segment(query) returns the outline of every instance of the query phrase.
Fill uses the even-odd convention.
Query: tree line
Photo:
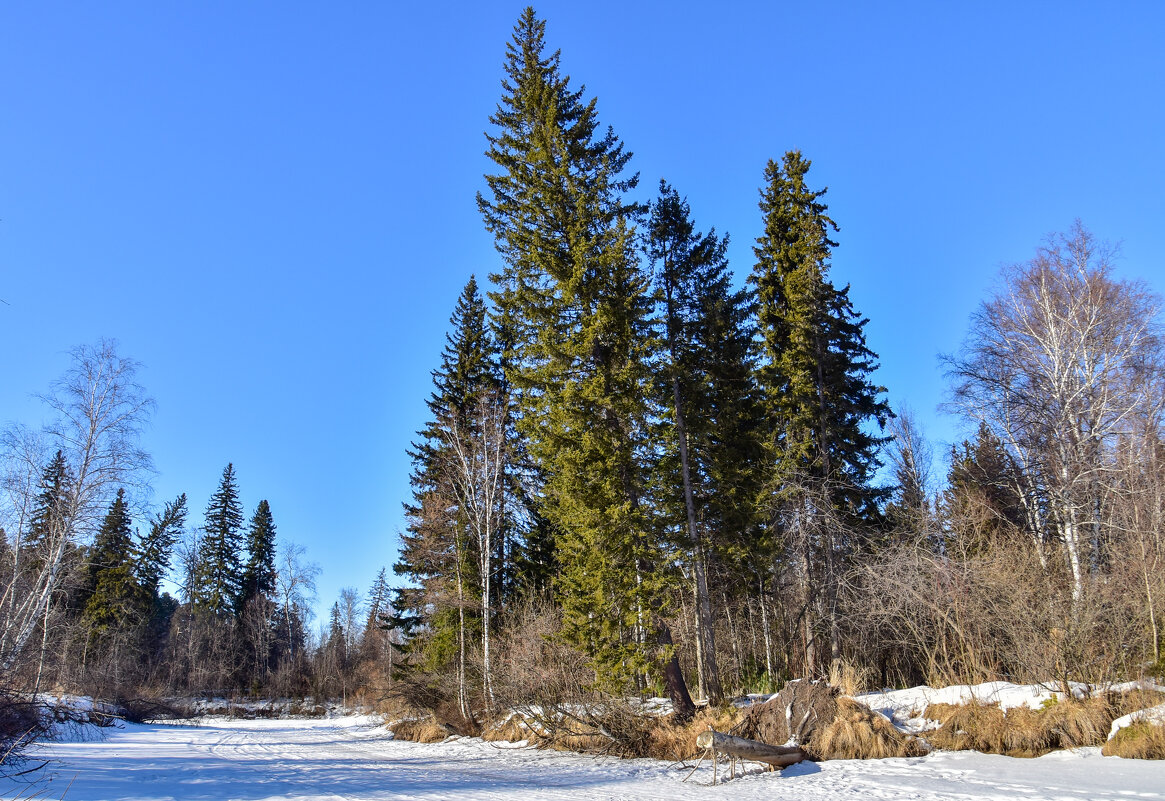
[[[138,442],[152,405],[129,361],[108,342],[75,351],[70,369],[43,399],[54,421],[41,431],[14,425],[5,430],[0,508],[0,673],[5,687],[58,688],[104,695],[211,692],[377,699],[428,709],[470,730],[497,710],[529,704],[571,710],[579,700],[667,694],[680,718],[742,692],[774,690],[793,677],[827,678],[854,687],[986,680],[1111,680],[1162,670],[1165,490],[1161,425],[1165,368],[1158,297],[1142,284],[1116,276],[1113,251],[1079,224],[1046,240],[1029,261],[1004,269],[998,288],[976,311],[961,349],[942,358],[951,386],[949,406],[971,433],[940,460],[906,407],[891,410],[849,288],[830,277],[837,225],[801,151],[769,161],[760,180],[759,235],[742,281],[729,269],[727,235],[698,227],[683,193],[665,181],[643,202],[629,152],[545,43],[545,22],[526,9],[506,49],[502,94],[486,135],[490,169],[476,203],[501,260],[484,288],[471,276],[456,300],[427,403],[427,420],[411,448],[411,487],[392,587],[384,570],[365,596],[346,588],[318,631],[309,620],[316,572],[299,546],[277,541],[274,512],[265,500],[246,516],[233,466],[228,464],[198,526],[191,524],[185,495],[149,509],[149,458]]]
[[[226,466],[199,525],[189,525],[185,493],[150,513],[143,501],[149,497],[150,458],[138,445],[153,404],[136,379],[137,363],[118,354],[115,344],[105,340],[94,347],[76,348],[70,369],[43,399],[56,420],[41,431],[13,424],[4,433],[3,503],[0,530],[0,672],[5,690],[65,690],[116,699],[197,694],[340,697],[358,686],[357,675],[378,676],[390,634],[375,623],[388,606],[388,586],[383,570],[369,593],[368,622],[360,616],[365,601],[348,588],[334,607],[326,628],[314,633],[310,627],[318,567],[305,561],[305,549],[293,543],[277,543],[273,512],[267,500],[259,501],[249,518],[245,516],[233,463]]]
[[[1113,678],[1160,666],[1160,433],[1162,358],[1157,297],[1138,284],[1116,279],[1108,251],[1081,226],[1049,240],[1033,260],[1004,272],[1004,288],[976,312],[963,350],[944,359],[953,386],[950,408],[977,432],[951,451],[946,482],[934,481],[930,448],[908,411],[892,412],[849,289],[829,277],[837,225],[799,150],[767,163],[760,190],[761,233],[743,286],[733,278],[726,258],[727,236],[699,230],[681,193],[665,181],[647,203],[631,199],[640,178],[628,170],[631,154],[545,43],[545,22],[527,8],[507,45],[502,95],[486,136],[491,169],[476,202],[502,262],[485,293],[472,276],[457,299],[428,402],[429,418],[412,449],[412,494],[396,572],[410,583],[397,591],[391,621],[404,637],[399,690],[414,703],[472,720],[496,707],[562,694],[666,694],[681,718],[691,715],[695,696],[713,703],[796,676],[840,677],[871,684],[992,678]]]

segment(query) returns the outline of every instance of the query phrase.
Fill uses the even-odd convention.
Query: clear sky
[[[145,444],[155,458],[157,503],[186,491],[197,524],[227,462],[234,462],[248,516],[261,498],[269,499],[281,539],[298,541],[321,566],[320,607],[327,608],[344,585],[366,591],[381,566],[392,565],[409,486],[406,447],[425,420],[424,402],[456,295],[472,272],[484,278],[499,262],[474,206],[487,164],[483,132],[500,96],[504,49],[522,3],[8,2],[0,10],[0,419],[37,424],[42,412],[31,398],[67,367],[69,348],[110,336],[144,365],[140,378],[158,402]],[[850,284],[892,404],[912,406],[942,452],[960,428],[936,410],[947,385],[935,355],[958,348],[971,312],[991,288],[1000,264],[1028,260],[1043,237],[1080,219],[1099,237],[1124,243],[1121,273],[1165,290],[1165,4],[1157,2],[637,3],[624,1],[540,3],[550,45],[562,49],[563,69],[599,101],[599,115],[632,149],[645,200],[664,176],[688,197],[698,226],[730,233],[733,270],[744,277],[761,224],[756,202],[765,162],[797,147],[813,160],[810,184],[829,187],[830,213],[841,225],[832,278]]]

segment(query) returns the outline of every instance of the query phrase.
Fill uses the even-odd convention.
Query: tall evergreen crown
[[[243,512],[239,499],[233,464],[228,464],[223,473],[218,490],[212,496],[206,509],[204,530],[196,579],[195,606],[217,615],[226,615],[235,611],[242,583],[239,532],[243,523]]]

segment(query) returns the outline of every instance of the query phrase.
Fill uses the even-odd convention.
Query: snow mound
[[[1019,685],[1007,682],[988,682],[975,685],[957,685],[941,688],[934,688],[925,685],[903,690],[887,690],[857,695],[855,699],[887,717],[900,731],[917,734],[939,728],[939,722],[924,717],[927,707],[932,704],[960,705],[969,703],[998,704],[1002,710],[1023,706],[1037,710],[1052,700],[1064,700],[1067,694],[1044,684]],[[1068,686],[1074,698],[1085,698],[1093,688],[1084,683],[1073,682]]]
[[[1155,725],[1165,725],[1165,704],[1132,712],[1113,721],[1109,735],[1110,740],[1122,729],[1137,723],[1147,723]]]

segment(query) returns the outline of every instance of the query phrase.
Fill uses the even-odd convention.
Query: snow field
[[[496,801],[582,799],[635,799],[677,801],[756,801],[779,798],[785,801],[823,801],[827,799],[932,799],[969,801],[1022,798],[1032,801],[1107,801],[1111,799],[1165,799],[1165,763],[1102,757],[1097,749],[1080,749],[1028,760],[966,752],[938,752],[922,758],[806,763],[772,774],[750,764],[748,774],[712,788],[707,763],[685,784],[687,769],[664,762],[593,757],[487,743],[475,738],[454,738],[434,746],[395,740],[374,718],[349,717],[324,720],[207,720],[201,725],[125,725],[96,740],[49,743],[32,748],[30,758],[51,760],[52,777],[35,785],[0,779],[1,798],[66,798],[70,801],[165,801],[169,799],[267,801],[323,799],[435,801],[445,799]]]

